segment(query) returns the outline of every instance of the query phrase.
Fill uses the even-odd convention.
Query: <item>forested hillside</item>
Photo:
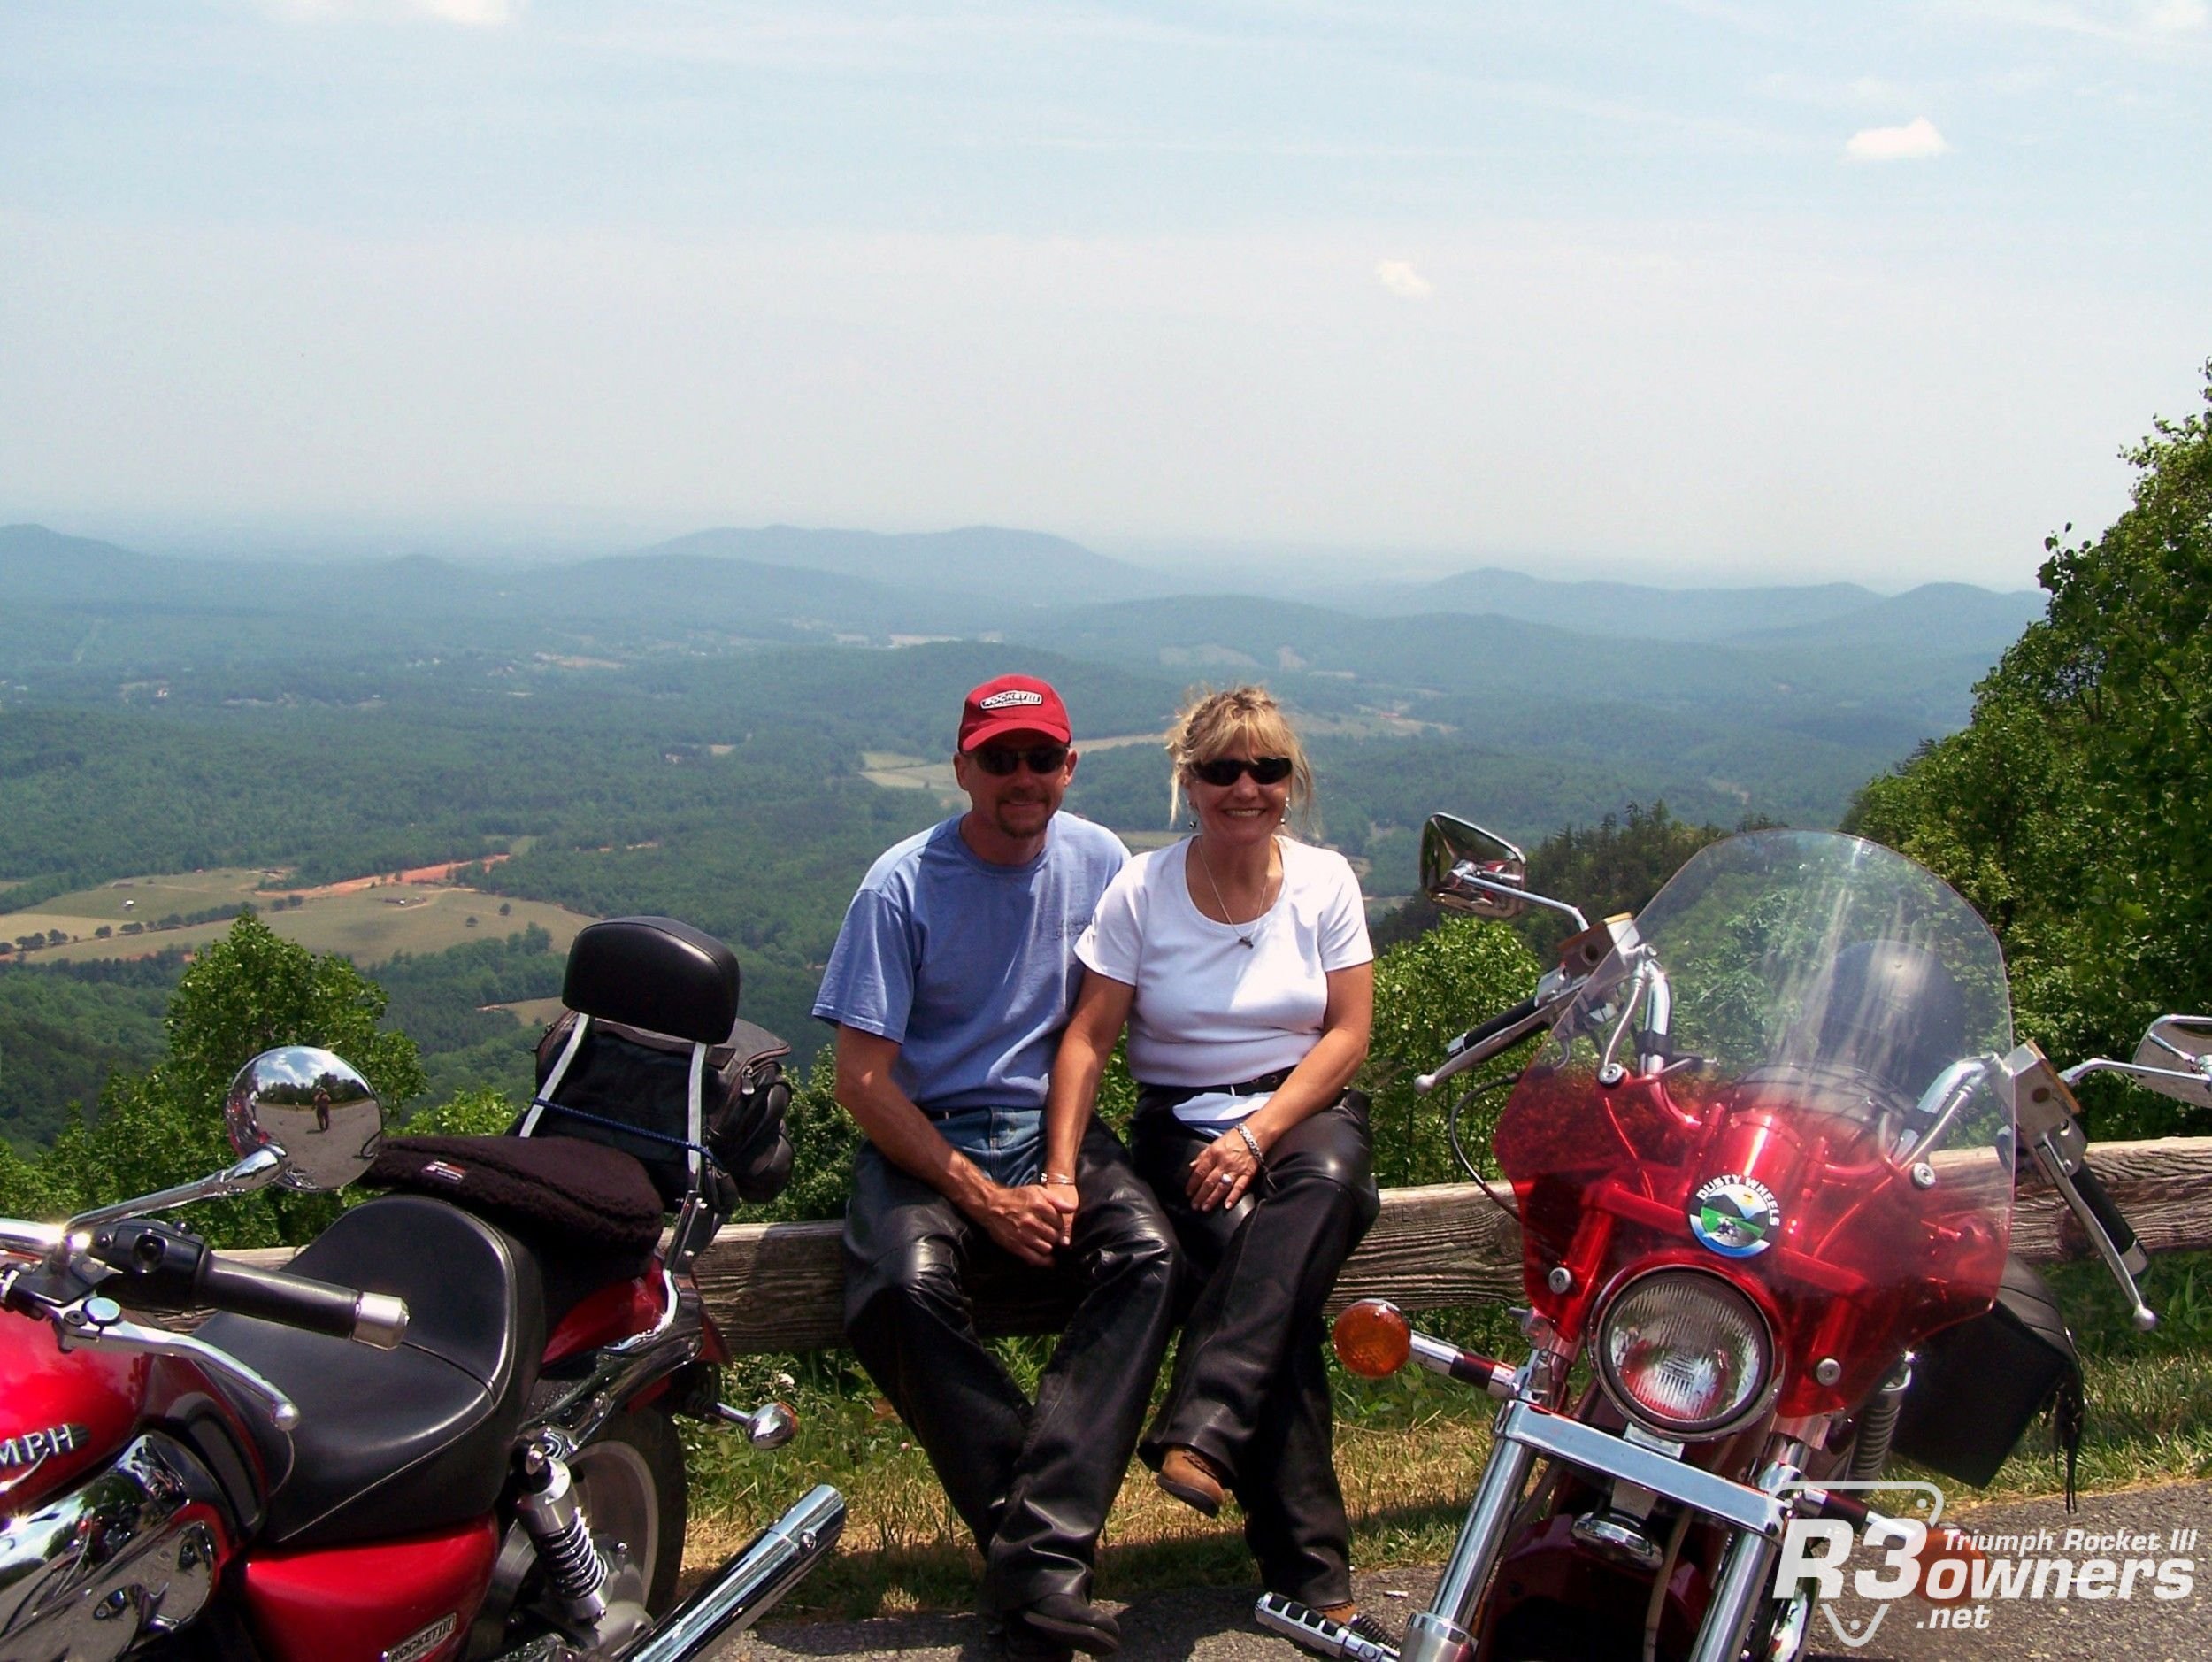
[[[1852,810],[1851,827],[1918,858],[1950,880],[1993,925],[2007,951],[2022,1030],[2070,1061],[2091,1053],[2129,1058],[2147,1022],[2167,1011],[2212,1012],[2212,843],[2203,819],[2212,792],[2212,363],[2206,365],[2206,409],[2182,421],[2163,421],[2130,456],[2138,471],[2130,509],[2099,536],[2076,543],[2054,536],[2040,575],[2051,596],[2047,618],[2030,627],[1979,689],[1970,724],[1868,787]],[[2202,1115],[2102,1081],[2090,1101],[2107,1135],[2134,1127],[2212,1132]]]
[[[0,529],[0,1135],[34,1146],[112,1069],[143,1064],[181,956],[156,960],[132,983],[96,980],[104,958],[212,941],[214,926],[173,934],[160,926],[257,905],[296,937],[358,954],[388,983],[396,1021],[420,1039],[432,1094],[526,1088],[531,1027],[501,1009],[556,990],[561,949],[525,921],[572,931],[582,916],[664,912],[716,931],[741,952],[747,1012],[810,1054],[821,1035],[806,1012],[845,902],[875,853],[946,811],[951,727],[964,688],[1012,667],[1048,675],[1067,695],[1087,747],[1070,806],[1127,834],[1156,834],[1166,823],[1165,759],[1151,740],[1191,683],[1263,677],[1303,714],[1322,787],[1312,831],[1362,861],[1372,896],[1410,891],[1420,822],[1440,806],[1475,815],[1525,842],[1662,800],[1689,824],[1832,823],[1866,779],[1964,717],[1970,688],[2011,633],[1993,634],[2018,599],[1964,590],[1887,603],[1848,586],[1726,594],[1499,580],[1493,573],[1353,612],[1273,599],[1191,596],[1056,537],[986,529],[901,538],[789,529],[705,533],[635,555],[535,566],[409,558],[316,565],[173,560],[27,526]],[[418,889],[370,896],[319,935],[296,907],[307,893],[471,861],[442,934]],[[1633,641],[1606,635],[1640,608],[1661,624]]]

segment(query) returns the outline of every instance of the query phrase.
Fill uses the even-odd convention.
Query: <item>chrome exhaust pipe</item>
[[[689,1662],[720,1636],[749,1627],[805,1576],[838,1540],[847,1515],[844,1499],[835,1488],[821,1484],[806,1494],[730,1563],[620,1655],[621,1662]]]

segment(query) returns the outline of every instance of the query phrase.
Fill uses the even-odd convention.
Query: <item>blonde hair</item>
[[[1280,705],[1264,687],[1248,684],[1217,691],[1202,689],[1189,696],[1166,735],[1165,748],[1174,766],[1171,781],[1171,823],[1179,813],[1184,777],[1194,766],[1238,750],[1253,758],[1278,755],[1292,759],[1288,807],[1302,823],[1310,817],[1315,792],[1312,771],[1302,744]]]

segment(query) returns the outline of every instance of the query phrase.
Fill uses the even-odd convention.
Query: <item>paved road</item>
[[[2189,1597],[2162,1600],[2140,1580],[2129,1598],[2056,1598],[1986,1601],[1988,1627],[1963,1632],[1925,1626],[1930,1608],[1913,1598],[1895,1602],[1861,1648],[1847,1647],[1824,1617],[1817,1617],[1811,1653],[1824,1662],[2025,1662],[2043,1658],[2096,1658],[2096,1662],[2197,1662],[2212,1656],[2212,1485],[2191,1484],[2085,1497],[2071,1517],[2055,1499],[1979,1508],[1955,1520],[1983,1536],[2053,1530],[2062,1544],[2068,1529],[2170,1537],[2175,1528],[2198,1528],[2205,1545],[2143,1555],[2191,1558],[2195,1567]],[[710,1652],[712,1662],[1000,1662],[972,1616],[923,1616],[856,1622],[770,1623]],[[1125,1637],[1121,1662],[1299,1662],[1304,1652],[1252,1627],[1249,1612],[1257,1589],[1209,1589],[1146,1594],[1118,1612]],[[1409,1569],[1361,1577],[1361,1600],[1397,1627],[1421,1605],[1433,1585],[1434,1570]],[[1836,1609],[1846,1633],[1864,1634],[1876,1605],[1847,1597]]]

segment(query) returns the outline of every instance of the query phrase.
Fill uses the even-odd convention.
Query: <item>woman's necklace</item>
[[[1258,924],[1266,915],[1272,903],[1271,891],[1278,881],[1274,867],[1275,851],[1270,845],[1270,872],[1263,890],[1262,902],[1257,912],[1252,919],[1240,923],[1231,915],[1206,855],[1202,836],[1193,840],[1201,865],[1225,923],[1239,931],[1238,943],[1248,950],[1255,950],[1254,933]]]

